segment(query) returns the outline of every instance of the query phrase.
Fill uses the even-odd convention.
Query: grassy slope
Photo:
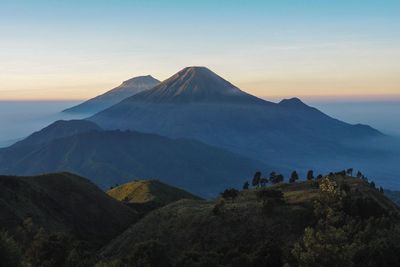
[[[275,239],[283,248],[291,246],[303,233],[306,226],[312,225],[315,221],[313,214],[313,202],[318,196],[318,189],[314,189],[311,182],[301,182],[293,184],[281,184],[270,187],[284,191],[285,204],[279,204],[273,213],[265,214],[262,210],[262,204],[256,200],[255,190],[242,191],[238,198],[231,202],[227,200],[220,215],[215,215],[212,211],[217,201],[183,200],[176,202],[154,211],[132,226],[103,249],[103,254],[107,257],[125,257],[136,243],[152,239],[159,240],[167,246],[169,255],[175,258],[180,256],[183,252],[193,249],[199,251],[223,251],[228,246],[240,248],[250,244],[254,247],[267,239]],[[383,208],[388,211],[396,212],[400,211],[393,202],[361,180],[339,177],[335,177],[339,181],[344,180],[350,185],[352,194],[358,197],[370,197]]]
[[[107,191],[107,194],[116,199],[120,201],[131,203],[142,203],[153,202],[160,205],[165,205],[178,200],[183,199],[199,199],[199,198],[190,193],[183,190],[163,183],[157,180],[137,180],[119,186]]]
[[[12,232],[20,225],[24,219],[31,217],[35,225],[41,227],[51,232],[69,232],[81,239],[101,242],[110,239],[125,229],[137,219],[138,215],[132,210],[107,195],[87,179],[68,173],[56,173],[29,177],[0,176],[0,226],[5,229]]]

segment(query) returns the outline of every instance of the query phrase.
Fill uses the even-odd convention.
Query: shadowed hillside
[[[138,218],[137,213],[107,195],[87,179],[68,173],[56,173],[29,177],[0,176],[0,228],[14,233],[26,220],[30,220],[37,228],[41,228],[50,233],[60,232],[69,234],[79,239],[89,241],[94,243],[103,242],[110,239],[130,225]]]
[[[152,134],[148,134],[130,131],[112,131],[91,130],[53,140],[51,136],[46,144],[30,143],[30,137],[16,145],[0,150],[0,173],[16,175],[32,175],[50,172],[69,171],[87,177],[103,189],[107,189],[111,186],[128,182],[137,177],[155,177],[166,183],[185,189],[202,196],[213,196],[227,186],[238,185],[255,169],[262,168],[262,164],[216,147],[210,146],[197,141],[185,139],[172,139]],[[34,135],[43,136],[48,136],[45,129],[52,129],[56,127],[50,126]],[[75,128],[72,124],[71,129]]]

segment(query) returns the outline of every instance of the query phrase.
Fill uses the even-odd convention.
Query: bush
[[[0,232],[0,266],[3,267],[17,267],[21,266],[21,261],[22,259],[21,252],[17,244],[12,237],[9,236],[8,233],[4,232]]]
[[[225,201],[223,199],[219,201],[214,205],[214,206],[212,210],[212,213],[217,216],[218,215],[222,214],[224,205],[225,205]]]
[[[271,200],[282,203],[284,195],[283,195],[282,191],[273,189],[263,189],[256,192],[257,199],[260,201]]]
[[[172,267],[171,261],[167,255],[164,245],[158,241],[154,240],[150,240],[148,241],[139,243],[134,246],[131,256],[128,259],[128,266],[135,267]]]
[[[229,189],[227,189],[221,194],[222,198],[227,199],[225,200],[231,199],[229,200],[233,200],[239,195],[239,191],[233,188]]]

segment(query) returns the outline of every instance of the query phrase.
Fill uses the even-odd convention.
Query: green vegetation
[[[182,199],[201,199],[188,192],[178,188],[168,185],[157,180],[136,180],[131,182],[115,187],[107,191],[106,193],[117,200],[129,203],[144,203],[153,202],[160,206],[163,206],[172,202]]]
[[[161,207],[178,200],[185,199],[195,199],[200,200],[201,198],[181,189],[168,185],[157,180],[138,180],[114,187],[107,191],[106,193],[113,198],[126,204],[138,212],[143,216],[150,211]]]
[[[0,266],[3,267],[17,267],[21,266],[22,260],[22,255],[20,249],[18,245],[13,238],[9,236],[10,235],[6,232],[0,232]]]
[[[399,247],[395,241],[399,238],[399,208],[364,179],[353,178],[340,172],[317,178],[317,180],[309,179],[303,182],[277,183],[267,187],[252,181],[253,189],[246,185],[244,190],[226,189],[216,201],[206,201],[184,200],[172,203],[149,214],[104,248],[102,252],[106,259],[112,260],[119,259],[123,262],[127,261],[134,245],[151,239],[162,243],[166,254],[174,266],[284,266],[364,266],[391,266],[400,259],[387,248],[391,246],[396,252]],[[253,177],[256,182],[264,177],[259,173]]]
[[[85,179],[69,174],[54,174],[36,177],[0,177],[1,202],[0,207],[2,228],[9,232],[0,232],[0,266],[39,266],[154,267],[256,267],[260,266],[311,267],[396,266],[400,260],[400,214],[398,207],[361,174],[359,178],[347,176],[353,172],[347,170],[311,179],[308,174],[305,181],[295,180],[289,183],[272,181],[281,175],[272,172],[268,184],[261,182],[264,177],[261,172],[253,177],[258,182],[246,183],[242,191],[232,188],[224,190],[216,200],[204,201],[182,190],[154,181],[136,181],[111,189],[106,195]],[[134,219],[118,231],[111,232],[120,218],[126,212],[133,215]],[[161,206],[145,211],[139,220],[134,208],[147,203],[157,203]],[[3,218],[12,218],[6,207],[15,207],[22,221],[14,220],[15,228]],[[84,232],[82,223],[93,228],[92,233],[100,236],[107,232],[110,237],[98,239]],[[24,216],[22,205],[27,205],[33,214]],[[69,204],[79,208],[81,213],[72,213]],[[69,218],[74,218],[74,223],[70,225]],[[15,199],[22,201],[20,207]]]

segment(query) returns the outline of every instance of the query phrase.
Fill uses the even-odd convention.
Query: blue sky
[[[188,65],[205,65],[250,93],[267,97],[306,96],[327,97],[389,97],[400,94],[400,46],[400,1],[354,1],[295,0],[264,1],[95,1],[4,1],[0,2],[0,88],[0,99],[82,99],[96,95],[133,76],[150,74],[162,80]]]

